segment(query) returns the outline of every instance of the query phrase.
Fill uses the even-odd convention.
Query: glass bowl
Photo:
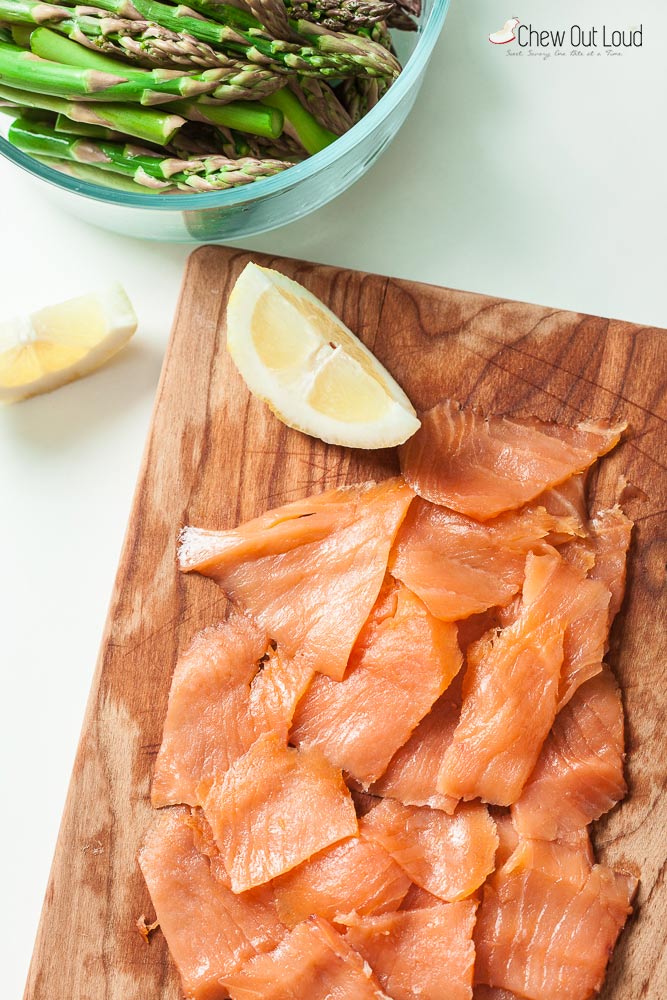
[[[445,20],[450,0],[424,0],[417,32],[394,32],[394,42],[404,69],[398,79],[377,104],[363,119],[326,149],[281,173],[242,187],[211,193],[181,193],[158,196],[116,189],[68,176],[41,163],[16,148],[0,134],[0,154],[48,185],[51,195],[65,212],[108,230],[144,239],[192,243],[235,240],[267,231],[298,219],[320,207],[341,193],[365,173],[391,141],[406,118],[418,94],[428,62]]]

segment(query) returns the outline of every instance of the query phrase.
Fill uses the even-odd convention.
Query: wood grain
[[[196,630],[225,616],[225,600],[212,581],[175,570],[176,536],[184,522],[225,529],[270,507],[323,488],[392,474],[398,469],[394,452],[364,453],[327,446],[285,428],[248,393],[224,350],[226,298],[249,253],[205,246],[191,256],[157,395],[155,409],[64,815],[25,994],[27,1000],[178,1000],[178,982],[159,932],[147,947],[134,926],[137,916],[153,914],[135,859],[149,817],[148,794],[175,658]],[[665,789],[665,586],[667,479],[663,463],[667,452],[667,331],[295,261],[252,254],[256,261],[276,267],[306,285],[343,317],[396,376],[419,408],[447,395],[497,411],[569,422],[592,416],[629,420],[627,440],[603,464],[591,487],[596,498],[613,499],[621,476],[629,481],[627,508],[635,522],[628,597],[615,625],[610,660],[622,684],[627,715],[629,798],[599,825],[596,838],[603,859],[642,874],[637,909],[618,946],[603,995],[606,1000],[663,1000],[667,995],[667,887],[665,883],[667,812]]]

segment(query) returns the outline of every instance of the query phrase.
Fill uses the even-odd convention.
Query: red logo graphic
[[[493,44],[499,45],[508,43],[514,41],[516,37],[515,32],[516,27],[520,24],[520,18],[514,17],[506,21],[501,30],[489,34],[489,41]]]

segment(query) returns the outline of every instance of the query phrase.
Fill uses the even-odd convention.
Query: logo
[[[506,44],[515,40],[516,38],[515,30],[520,23],[519,18],[513,17],[506,21],[502,28],[498,31],[492,33],[488,36],[491,43],[495,45],[499,45]]]
[[[519,17],[512,17],[506,21],[501,29],[488,35],[488,40],[494,45],[505,45],[511,42],[518,43],[507,55],[521,55],[525,49],[529,55],[539,55],[543,58],[549,58],[550,54],[561,56],[569,54],[575,56],[587,54],[598,54],[619,55],[625,50],[643,48],[643,28],[641,24],[628,27],[611,26],[606,24],[583,26],[579,24],[572,24],[566,27],[544,28],[520,21]]]

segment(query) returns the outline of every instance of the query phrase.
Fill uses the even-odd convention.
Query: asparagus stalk
[[[296,95],[287,87],[263,99],[263,103],[270,107],[279,109],[283,113],[287,133],[297,140],[310,155],[315,154],[336,140],[336,134],[319,123],[301,103]]]
[[[128,16],[128,4],[132,7],[134,19],[149,20],[172,31],[185,32],[210,45],[222,47],[226,51],[242,54],[250,62],[271,67],[281,72],[296,71],[300,73],[340,79],[353,75],[388,76],[394,79],[400,72],[400,65],[391,53],[368,37],[329,31],[321,26],[304,21],[290,22],[293,29],[300,36],[307,36],[309,44],[274,39],[265,33],[257,21],[257,27],[242,28],[196,16],[191,8],[181,6],[173,7],[155,0],[101,0],[93,0],[93,5],[123,16]],[[227,5],[220,5],[221,17],[223,8],[228,11]]]
[[[185,123],[185,119],[171,112],[165,112],[128,104],[98,103],[70,101],[60,98],[7,87],[0,85],[0,98],[31,108],[47,111],[93,128],[100,128],[122,133],[144,141],[162,145],[171,141],[176,133]]]
[[[32,26],[25,24],[13,24],[11,31],[11,38],[12,42],[22,48],[29,48],[30,42],[30,37],[33,29]]]
[[[337,135],[343,135],[353,124],[351,117],[336,95],[333,89],[325,82],[313,77],[299,77],[294,80],[290,80],[289,86],[302,104],[324,128]]]
[[[57,132],[63,132],[73,135],[112,141],[126,141],[132,138],[141,138],[145,141],[152,141],[141,136],[131,136],[127,133],[113,129],[107,126],[74,120],[65,116],[63,113],[58,113],[53,126]],[[169,141],[173,141],[178,134],[178,130]],[[158,143],[164,146],[167,141]]]
[[[121,190],[128,192],[159,195],[175,191],[174,187],[157,190],[141,186],[123,176],[109,172],[87,164],[62,160],[45,156],[34,156],[38,161],[53,169],[78,179],[83,180],[103,186]]]
[[[265,107],[262,103],[242,102],[223,104],[210,103],[204,98],[196,100],[170,102],[168,107],[172,111],[192,121],[229,128],[270,139],[276,139],[282,134],[284,119],[280,110],[273,107]]]
[[[290,166],[286,161],[245,158],[234,160],[219,156],[200,157],[184,160],[165,157],[150,150],[104,141],[90,141],[59,133],[47,126],[17,118],[9,129],[9,140],[24,151],[35,155],[86,163],[132,178],[136,183],[156,190],[168,188],[172,184],[183,190],[211,191],[222,190],[252,182],[262,177],[270,176]]]
[[[65,20],[54,25],[56,30],[69,35],[69,40],[44,27],[36,29],[31,37],[31,48],[36,54],[56,62],[125,75],[130,80],[144,81],[152,94],[156,93],[155,81],[159,83],[159,92],[169,91],[176,96],[189,96],[209,92],[219,101],[256,100],[284,85],[284,77],[262,67],[234,60],[207,47],[216,60],[216,67],[196,73],[171,69],[157,69],[149,70],[136,66],[129,66],[103,53],[105,49],[115,55],[128,56],[127,47],[138,47],[141,55],[156,41],[153,34],[166,29],[153,29],[148,22],[124,21],[81,17],[73,21]],[[158,39],[162,47],[158,57],[162,62],[167,50],[183,52],[189,45],[172,32],[166,32],[172,39]]]

